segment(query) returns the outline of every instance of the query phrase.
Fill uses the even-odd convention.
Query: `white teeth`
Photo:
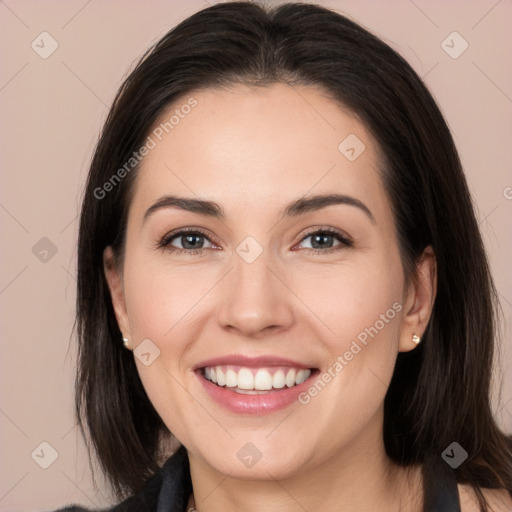
[[[264,390],[244,390],[237,387],[238,388],[231,389],[237,393],[242,394],[248,394],[252,395],[261,394],[266,394]]]
[[[217,381],[217,385],[220,386],[224,386],[226,382],[226,380],[225,373],[221,371],[217,370],[216,373]]]
[[[254,389],[254,377],[252,373],[249,369],[245,368],[241,368],[238,373],[238,388],[248,390]]]
[[[273,387],[277,389],[282,389],[285,385],[285,376],[283,371],[281,370],[277,370],[273,377]]]
[[[257,371],[257,372],[254,378],[254,389],[259,390],[268,390],[272,389],[273,385],[273,378],[267,370],[261,369]]]
[[[296,376],[296,372],[295,370],[291,370],[287,373],[285,382],[287,386],[287,387],[291,387],[295,385]]]
[[[311,370],[306,369],[302,369],[297,372],[297,374],[295,380],[295,384],[298,385],[305,381],[310,376],[311,372]]]
[[[238,381],[238,377],[237,373],[233,370],[232,369],[228,369],[226,373],[225,385],[228,387],[237,387]]]
[[[222,387],[235,388],[234,391],[246,392],[257,391],[267,391],[273,389],[281,389],[285,387],[291,387],[303,383],[311,374],[311,370],[307,369],[290,369],[285,372],[281,367],[272,375],[270,371],[262,368],[257,370],[254,375],[251,369],[242,367],[237,372],[230,368],[224,371],[220,365],[213,367],[205,367],[204,372],[204,377]]]

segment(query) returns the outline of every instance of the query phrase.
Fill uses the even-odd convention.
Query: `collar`
[[[186,508],[192,489],[188,456],[185,448],[182,444],[179,449],[168,459],[162,467],[162,485],[157,503],[156,512],[186,512]]]

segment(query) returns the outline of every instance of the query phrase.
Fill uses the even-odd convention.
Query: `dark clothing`
[[[423,466],[425,499],[423,512],[461,512],[456,478],[453,469],[439,456],[428,457]]]
[[[160,471],[147,481],[143,489],[138,493],[128,498],[118,505],[96,512],[186,512],[187,503],[192,490],[188,457],[185,449],[182,445],[178,451],[165,462]],[[460,506],[456,479],[453,471],[439,456],[428,460],[424,465],[425,477],[425,503],[424,512],[460,512]],[[75,506],[69,506],[54,512],[92,512],[94,511]]]
[[[149,479],[142,490],[119,504],[110,508],[93,510],[75,506],[59,509],[54,512],[185,512],[192,489],[187,452],[182,445],[164,464],[159,472]]]

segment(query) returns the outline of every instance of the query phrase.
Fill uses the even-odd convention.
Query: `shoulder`
[[[508,512],[512,511],[512,498],[508,492],[504,489],[495,489],[481,488],[482,493],[486,499],[490,508],[489,512]],[[461,508],[461,512],[480,512],[480,509],[476,495],[471,486],[464,484],[458,484],[458,488]]]

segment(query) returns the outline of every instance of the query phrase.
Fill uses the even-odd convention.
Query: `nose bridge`
[[[283,277],[279,278],[275,275],[277,266],[270,251],[265,249],[254,239],[248,238],[240,243],[233,255],[233,268],[229,273],[223,296],[218,318],[220,323],[225,327],[237,328],[242,333],[246,335],[253,335],[268,327],[287,326],[292,320],[292,313],[289,294],[286,287],[282,284]]]

